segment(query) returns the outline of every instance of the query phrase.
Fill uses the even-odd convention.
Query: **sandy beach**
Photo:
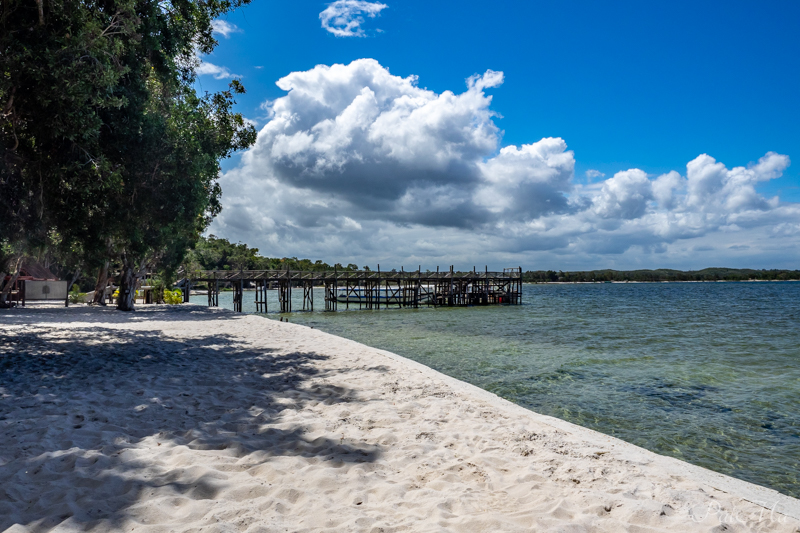
[[[0,531],[245,531],[249,532],[338,531],[392,532],[399,531],[682,531],[800,531],[800,501],[767,489],[655,454],[600,433],[530,411],[396,355],[299,325],[193,305],[146,306],[131,314],[89,307],[13,309],[0,313]]]

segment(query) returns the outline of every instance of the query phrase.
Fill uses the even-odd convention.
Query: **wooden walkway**
[[[184,286],[184,298],[186,302],[192,285],[205,284],[208,288],[208,306],[219,306],[219,288],[232,287],[234,292],[233,302],[235,311],[241,312],[245,288],[255,288],[255,306],[258,313],[267,313],[267,291],[277,290],[281,314],[292,311],[292,290],[303,290],[302,311],[314,311],[314,287],[323,287],[325,311],[336,311],[339,304],[366,309],[417,307],[421,305],[454,307],[461,306],[507,304],[521,304],[522,280],[522,267],[504,269],[503,272],[476,271],[459,272],[450,267],[449,271],[369,271],[342,271],[240,270],[194,271]]]

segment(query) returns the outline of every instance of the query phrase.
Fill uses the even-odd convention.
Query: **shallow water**
[[[289,320],[397,353],[490,391],[522,406],[606,433],[651,450],[800,497],[800,282],[770,283],[712,283],[524,285],[522,306],[296,313],[288,315]],[[254,312],[253,292],[245,292],[244,310]],[[231,293],[220,294],[220,305],[231,308]],[[293,291],[295,309],[300,308],[302,291]],[[324,308],[321,289],[315,292],[316,307]],[[191,301],[205,304],[205,296],[196,296]],[[275,295],[269,309],[279,309]]]

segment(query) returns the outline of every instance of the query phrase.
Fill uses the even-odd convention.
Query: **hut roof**
[[[23,276],[28,276],[38,280],[58,280],[58,277],[38,262],[30,258],[25,258],[20,268],[20,274]]]

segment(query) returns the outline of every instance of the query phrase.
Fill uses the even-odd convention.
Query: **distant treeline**
[[[188,271],[201,270],[282,270],[322,271],[336,269],[345,271],[358,270],[358,266],[354,264],[343,265],[339,263],[331,265],[320,260],[300,259],[295,257],[287,258],[275,258],[260,256],[258,248],[251,248],[242,243],[234,244],[225,239],[211,235],[207,237],[201,237],[195,248],[188,253],[183,267]],[[368,266],[363,269],[369,270]]]
[[[696,271],[685,271],[666,269],[625,271],[603,270],[565,272],[561,271],[528,271],[523,274],[523,281],[528,282],[540,283],[553,282],[595,282],[618,281],[654,282],[677,281],[708,281],[787,280],[800,280],[800,270],[782,270],[778,269],[764,270],[719,268],[707,268]]]
[[[625,271],[601,270],[566,272],[560,271],[528,271],[523,273],[523,281],[528,282],[589,282],[622,281],[654,282],[669,281],[706,281],[787,280],[800,280],[800,270],[765,270],[713,268],[694,271],[683,271],[666,269]],[[341,271],[352,271],[360,269],[356,264],[343,265],[339,263],[332,265],[319,260],[313,261],[309,259],[265,257],[260,255],[258,248],[251,248],[242,243],[232,243],[226,239],[211,235],[207,237],[201,237],[195,248],[187,254],[184,266],[187,271],[200,270],[281,270],[321,271],[337,269]],[[370,270],[366,265],[361,270]]]

